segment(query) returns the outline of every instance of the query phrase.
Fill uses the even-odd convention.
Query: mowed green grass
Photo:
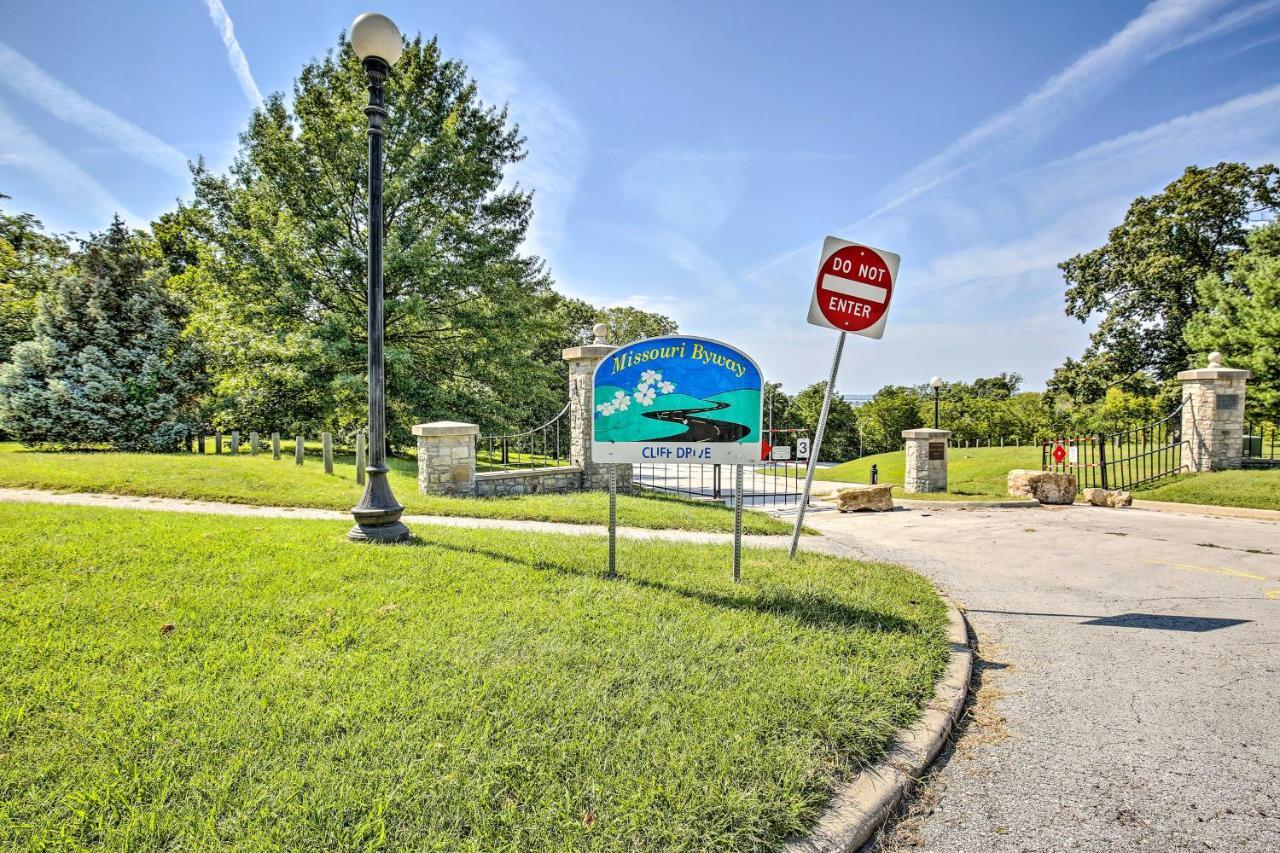
[[[1133,493],[1136,499],[1222,506],[1280,510],[1280,469],[1266,470],[1236,470],[1181,476],[1164,481],[1149,489],[1138,490]]]
[[[816,480],[862,483],[870,483],[870,468],[872,464],[878,465],[878,482],[895,484],[895,497],[934,500],[990,500],[1007,499],[1007,475],[1010,470],[1020,468],[1039,470],[1041,466],[1041,450],[1039,445],[1031,446],[995,448],[948,448],[948,492],[906,495],[902,492],[905,464],[905,452],[898,451],[864,457],[831,468],[819,469],[815,474]]]
[[[282,460],[273,460],[269,451],[252,457],[244,448],[239,456],[204,454],[54,453],[27,451],[15,442],[0,443],[0,486],[42,489],[69,492],[93,492],[244,503],[253,505],[311,507],[338,510],[351,509],[363,494],[363,487],[355,484],[354,456],[337,456],[333,475],[325,475],[319,457],[307,456],[302,467],[294,464],[292,448],[282,449]],[[469,499],[422,495],[418,489],[415,461],[391,458],[389,478],[394,494],[410,514],[476,517],[596,524],[607,523],[607,494],[599,491],[481,499]],[[619,496],[619,523],[626,526],[731,533],[734,513],[723,505],[688,501],[666,496],[641,494]],[[750,534],[783,535],[791,533],[791,525],[760,513],[746,512],[743,519],[744,531]]]
[[[905,569],[803,553],[790,563],[782,550],[747,550],[740,585],[731,583],[728,547],[620,542],[619,578],[604,577],[605,539],[419,527],[413,546],[368,546],[345,541],[345,523],[10,504],[0,506],[0,848],[562,850],[763,850],[810,826],[834,784],[880,756],[894,731],[916,719],[948,657],[944,606],[928,582]]]

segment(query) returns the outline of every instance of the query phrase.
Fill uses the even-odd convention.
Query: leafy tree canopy
[[[62,238],[45,234],[40,222],[28,213],[9,214],[0,209],[0,364],[9,360],[14,345],[32,337],[32,323],[36,313],[38,296],[52,285],[65,268],[71,251]],[[9,198],[0,193],[0,200]]]
[[[1084,322],[1096,317],[1099,323],[1081,360],[1068,359],[1049,383],[1050,398],[1065,394],[1078,402],[1096,401],[1113,385],[1139,391],[1142,384],[1140,374],[1166,381],[1188,366],[1189,347],[1184,337],[1185,326],[1202,307],[1199,280],[1209,274],[1226,281],[1232,259],[1244,249],[1251,221],[1280,209],[1280,170],[1271,164],[1253,167],[1237,163],[1222,163],[1209,168],[1190,167],[1159,194],[1134,200],[1121,224],[1111,230],[1106,244],[1060,263],[1067,284],[1066,313]]]
[[[196,307],[195,325],[208,342],[221,419],[242,427],[351,430],[364,422],[367,212],[366,75],[344,36],[330,55],[306,65],[294,85],[292,102],[276,93],[253,115],[230,172],[216,176],[199,164],[195,169],[195,200],[155,226],[176,277],[170,286],[190,295]],[[531,193],[503,181],[505,169],[524,157],[523,140],[503,110],[482,104],[464,66],[441,55],[436,41],[410,40],[386,83],[384,211],[388,427],[395,444],[406,443],[411,423],[448,416],[497,426],[552,411],[564,394],[555,377],[560,364],[542,358],[563,337],[561,298],[552,291],[541,261],[519,252],[531,215]]]
[[[104,233],[91,236],[75,256],[73,266],[40,299],[31,339],[15,345],[11,362],[0,368],[0,427],[26,443],[71,446],[107,445],[120,450],[175,451],[194,420],[194,401],[201,388],[200,358],[183,334],[184,313],[179,303],[164,290],[158,250],[148,236],[130,232],[118,217]]]
[[[1209,274],[1199,282],[1199,298],[1205,310],[1187,323],[1186,340],[1200,366],[1208,353],[1216,350],[1223,353],[1225,365],[1251,370],[1252,374],[1246,392],[1246,405],[1253,415],[1280,421],[1280,224],[1274,222],[1254,230],[1248,237],[1248,251],[1234,259],[1225,276]]]

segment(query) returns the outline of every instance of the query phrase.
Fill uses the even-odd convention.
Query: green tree
[[[1226,276],[1208,275],[1199,282],[1200,301],[1205,309],[1187,324],[1186,341],[1201,365],[1209,352],[1216,350],[1223,354],[1225,365],[1251,370],[1245,403],[1252,415],[1280,421],[1280,223],[1274,222],[1255,230],[1248,237],[1249,251],[1235,258]]]
[[[922,414],[922,396],[917,389],[901,386],[885,386],[878,390],[869,401],[858,407],[855,411],[857,424],[860,428],[864,455],[868,455],[896,450],[903,446],[902,431],[921,427],[927,424]],[[931,413],[927,423],[932,424]]]
[[[1084,323],[1096,317],[1098,325],[1082,358],[1063,363],[1049,383],[1050,398],[1065,394],[1080,403],[1100,399],[1110,385],[1124,386],[1142,374],[1166,381],[1188,366],[1189,349],[1183,331],[1202,306],[1198,280],[1209,274],[1226,281],[1231,260],[1243,250],[1251,219],[1280,208],[1280,170],[1270,164],[1254,167],[1236,163],[1222,163],[1209,168],[1190,167],[1159,194],[1134,200],[1121,224],[1111,230],[1106,244],[1060,263],[1066,282],[1066,313]]]
[[[615,306],[599,309],[595,322],[604,322],[610,326],[609,342],[621,346],[648,338],[677,334],[679,325],[672,319],[656,312],[650,312],[631,306]]]
[[[831,401],[819,461],[831,461],[840,462],[857,457],[859,448],[858,437],[858,423],[853,407],[837,393]],[[816,433],[826,386],[826,382],[818,382],[805,388],[795,395],[786,411],[786,420],[797,428],[807,428],[812,438],[816,441]]]
[[[261,428],[290,424],[346,430],[364,422],[366,327],[366,75],[344,36],[330,55],[306,65],[295,83],[291,104],[277,93],[254,113],[230,172],[217,176],[198,164],[194,171],[195,201],[162,224],[176,291],[190,293],[197,309],[194,324],[211,348],[215,403],[225,421]],[[436,41],[409,40],[386,85],[384,209],[388,428],[394,444],[408,443],[411,423],[442,417],[476,420],[486,427],[507,426],[545,415],[561,364],[545,356],[564,333],[543,263],[519,251],[531,218],[531,193],[503,182],[504,169],[524,157],[523,140],[503,110],[483,105],[463,65],[442,57]]]
[[[8,361],[15,344],[32,338],[32,323],[36,314],[38,297],[54,283],[66,266],[70,251],[64,239],[45,234],[39,221],[28,213],[9,214],[0,209],[0,363]],[[9,198],[0,193],[0,199]]]
[[[123,450],[165,451],[177,449],[195,416],[194,400],[201,390],[200,357],[183,335],[184,311],[165,290],[156,247],[145,235],[130,232],[118,217],[103,234],[92,235],[75,257],[72,269],[41,297],[31,340],[16,345],[11,362],[0,367],[0,427],[27,444],[74,446],[106,445]]]

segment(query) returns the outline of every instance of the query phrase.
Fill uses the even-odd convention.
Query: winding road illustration
[[[728,408],[730,404],[725,402],[716,402],[704,407],[677,409],[644,413],[643,418],[686,425],[685,433],[647,440],[654,441],[687,442],[691,443],[717,441],[722,442],[735,442],[747,435],[751,428],[741,424],[697,416],[698,414]]]

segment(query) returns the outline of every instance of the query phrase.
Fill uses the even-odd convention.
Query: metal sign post
[[[805,482],[789,549],[789,557],[794,557],[797,549],[805,514],[810,497],[812,483],[817,462],[819,458],[830,406],[847,332],[840,331],[825,393],[813,445],[806,468]]]
[[[735,465],[734,529],[732,579],[735,584],[741,581],[742,522],[743,504],[743,489],[744,477],[742,465]]]
[[[617,575],[616,564],[616,535],[617,513],[617,464],[608,464],[609,472],[609,510],[608,533],[608,575],[612,577]]]

